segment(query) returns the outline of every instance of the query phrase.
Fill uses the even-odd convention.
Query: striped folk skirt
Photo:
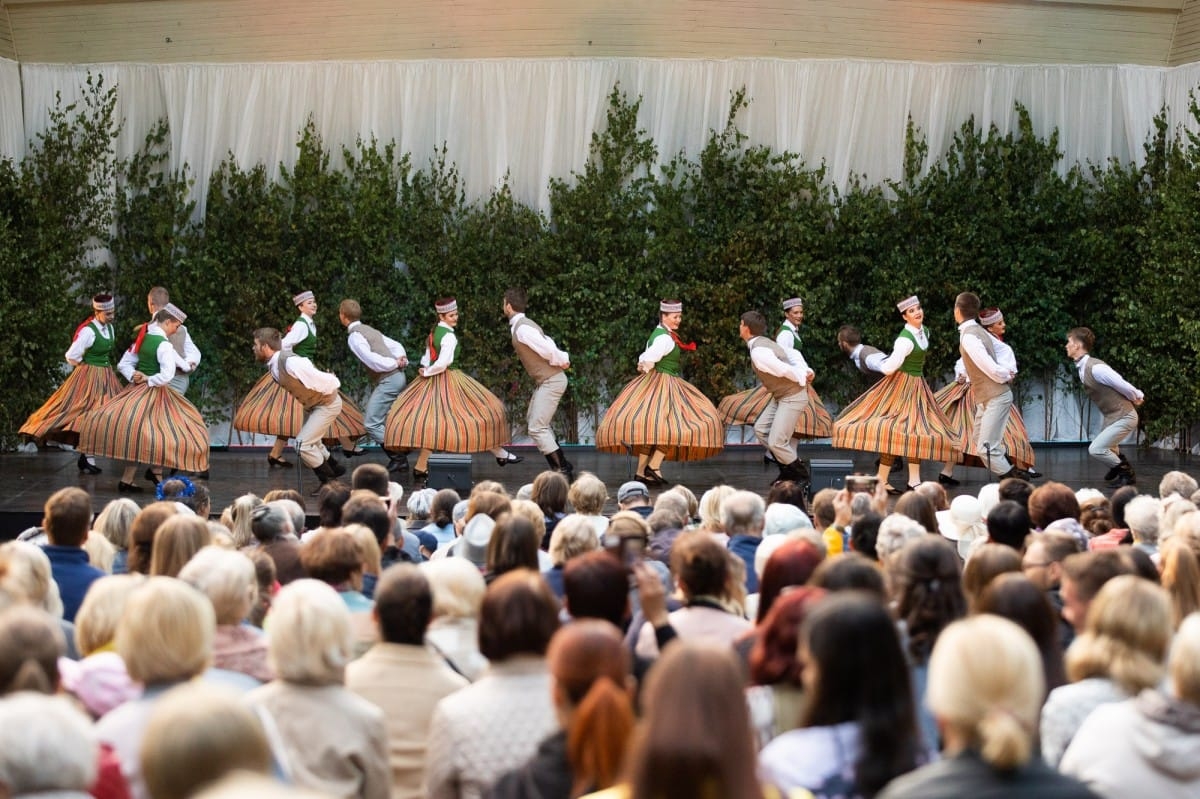
[[[236,409],[233,420],[233,428],[241,431],[293,439],[300,431],[304,418],[304,406],[272,378],[268,371],[255,384]],[[357,439],[366,434],[362,410],[345,394],[339,391],[342,401],[342,411],[323,439],[327,444],[335,443],[341,438]]]
[[[953,382],[936,392],[934,397],[952,427],[959,435],[964,447],[961,463],[966,466],[987,468],[985,463],[975,444],[973,430],[975,404],[970,383]],[[1035,465],[1035,456],[1020,411],[1014,403],[1010,411],[1003,434],[1003,442],[1007,456],[1012,463],[1023,470]]]
[[[596,432],[596,449],[603,452],[648,454],[656,450],[664,453],[667,459],[677,461],[699,460],[718,454],[724,447],[725,425],[717,409],[705,395],[682,378],[653,371],[637,377],[626,385],[607,410]]]
[[[76,445],[79,439],[77,420],[85,413],[95,409],[121,392],[121,384],[112,368],[82,363],[75,367],[59,387],[38,410],[33,413],[20,428],[19,433],[41,443],[46,439]]]
[[[833,424],[832,443],[834,447],[907,457],[911,460],[957,461],[962,445],[959,435],[942,413],[924,379],[898,371],[885,377],[846,407]]]
[[[771,394],[762,385],[725,397],[718,403],[718,410],[725,424],[753,425],[771,399]],[[826,438],[832,436],[832,417],[811,385],[806,383],[808,403],[795,428],[795,436],[802,438]]]
[[[501,446],[510,440],[510,431],[503,403],[480,383],[457,369],[448,369],[431,377],[418,377],[396,399],[386,417],[384,443],[388,449],[423,449],[455,453],[470,453],[487,451]]]
[[[209,441],[208,428],[198,410],[182,395],[168,386],[151,387],[144,383],[128,385],[114,398],[99,408],[84,415],[79,419],[80,437],[79,448],[86,453],[134,463],[198,472],[207,470],[209,465]]]

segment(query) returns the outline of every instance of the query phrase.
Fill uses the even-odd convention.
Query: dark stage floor
[[[56,489],[76,484],[92,493],[97,511],[119,495],[116,489],[122,465],[101,458],[104,473],[93,477],[78,474],[75,454],[50,448],[34,454],[6,453],[0,456],[0,539],[7,538],[39,521],[44,500]],[[215,514],[243,493],[252,492],[261,495],[272,489],[301,487],[306,495],[318,485],[315,477],[308,469],[269,469],[264,450],[251,448],[212,452],[209,485]],[[716,457],[692,463],[665,463],[663,473],[668,480],[684,483],[699,495],[710,486],[723,483],[765,494],[777,470],[763,463],[761,447],[733,445]],[[1102,488],[1103,467],[1088,457],[1085,445],[1052,445],[1036,447],[1038,469],[1049,478],[1077,488],[1088,486]],[[1148,493],[1157,493],[1158,482],[1167,471],[1179,469],[1200,477],[1200,457],[1165,450],[1129,448],[1125,451],[1137,470],[1139,488]],[[471,480],[498,479],[513,493],[545,467],[545,461],[533,448],[516,448],[526,462],[502,468],[486,453],[472,456]],[[627,457],[595,452],[590,446],[565,450],[577,469],[595,472],[608,486],[613,498],[620,483],[630,478],[635,464]],[[814,444],[801,447],[801,455],[812,460],[851,460],[857,471],[874,473],[873,455]],[[990,478],[984,470],[958,467],[955,475],[964,483],[952,493],[975,492]],[[349,461],[350,467],[366,461],[386,463],[386,456],[375,450],[363,458]],[[151,484],[141,481],[148,492],[131,496],[143,504],[154,499]],[[921,475],[932,480],[940,467],[926,463]],[[892,472],[892,484],[903,485],[907,471]],[[411,490],[411,480],[407,475],[400,482]],[[289,449],[287,457],[296,459]]]

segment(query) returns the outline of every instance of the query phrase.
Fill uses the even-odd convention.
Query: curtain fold
[[[802,155],[809,164],[826,163],[830,181],[843,191],[853,174],[874,182],[902,177],[905,124],[910,116],[928,141],[930,162],[942,156],[960,125],[973,115],[978,125],[1008,131],[1015,124],[1014,101],[1028,106],[1038,134],[1059,130],[1064,172],[1076,163],[1141,160],[1154,117],[1166,103],[1171,125],[1190,124],[1188,97],[1200,80],[1200,64],[1181,67],[949,64],[848,60],[529,59],[217,64],[23,64],[0,59],[0,156],[21,158],[29,139],[45,128],[57,92],[66,103],[79,98],[89,70],[119,88],[118,114],[126,121],[117,151],[122,156],[135,152],[152,123],[165,116],[171,125],[172,166],[188,164],[196,180],[194,193],[202,213],[209,176],[230,153],[244,167],[262,162],[275,178],[281,165],[294,165],[298,133],[310,117],[338,160],[342,146],[353,147],[357,137],[392,140],[422,168],[444,143],[471,199],[484,197],[507,176],[517,199],[547,211],[549,178],[567,178],[584,165],[591,136],[604,123],[607,97],[613,86],[643,99],[639,122],[656,143],[663,164],[680,152],[695,156],[711,131],[724,125],[732,93],[744,86],[751,104],[737,120],[750,142]]]

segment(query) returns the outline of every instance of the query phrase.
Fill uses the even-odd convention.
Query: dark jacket
[[[524,765],[504,775],[484,794],[484,799],[570,799],[573,776],[567,757],[565,731],[560,731],[543,740],[532,758]]]

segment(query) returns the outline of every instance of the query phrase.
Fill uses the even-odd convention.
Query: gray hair
[[[730,537],[737,535],[761,535],[764,523],[765,503],[760,495],[747,491],[735,491],[721,505],[721,519],[724,530]]]
[[[291,515],[287,511],[280,501],[274,501],[260,506],[254,509],[251,516],[251,530],[254,538],[263,543],[268,543],[278,538],[294,531]]]
[[[929,534],[919,522],[899,513],[891,513],[881,522],[876,542],[876,553],[880,561],[886,563],[890,555],[900,550],[908,541],[920,538]]]
[[[305,530],[306,524],[305,512],[303,507],[297,502],[291,499],[281,499],[275,500],[268,504],[279,506],[290,519],[292,528],[290,532],[298,536]]]
[[[1170,471],[1164,475],[1159,484],[1159,497],[1164,499],[1172,494],[1178,494],[1181,498],[1190,499],[1200,486],[1194,478],[1181,471]]]
[[[65,698],[23,691],[0,701],[0,782],[11,796],[62,791],[86,792],[95,780],[98,755],[98,742],[89,719]]]
[[[1162,504],[1159,499],[1146,495],[1138,495],[1128,502],[1124,512],[1126,524],[1130,530],[1139,541],[1151,544],[1158,543],[1160,519],[1162,511]]]

